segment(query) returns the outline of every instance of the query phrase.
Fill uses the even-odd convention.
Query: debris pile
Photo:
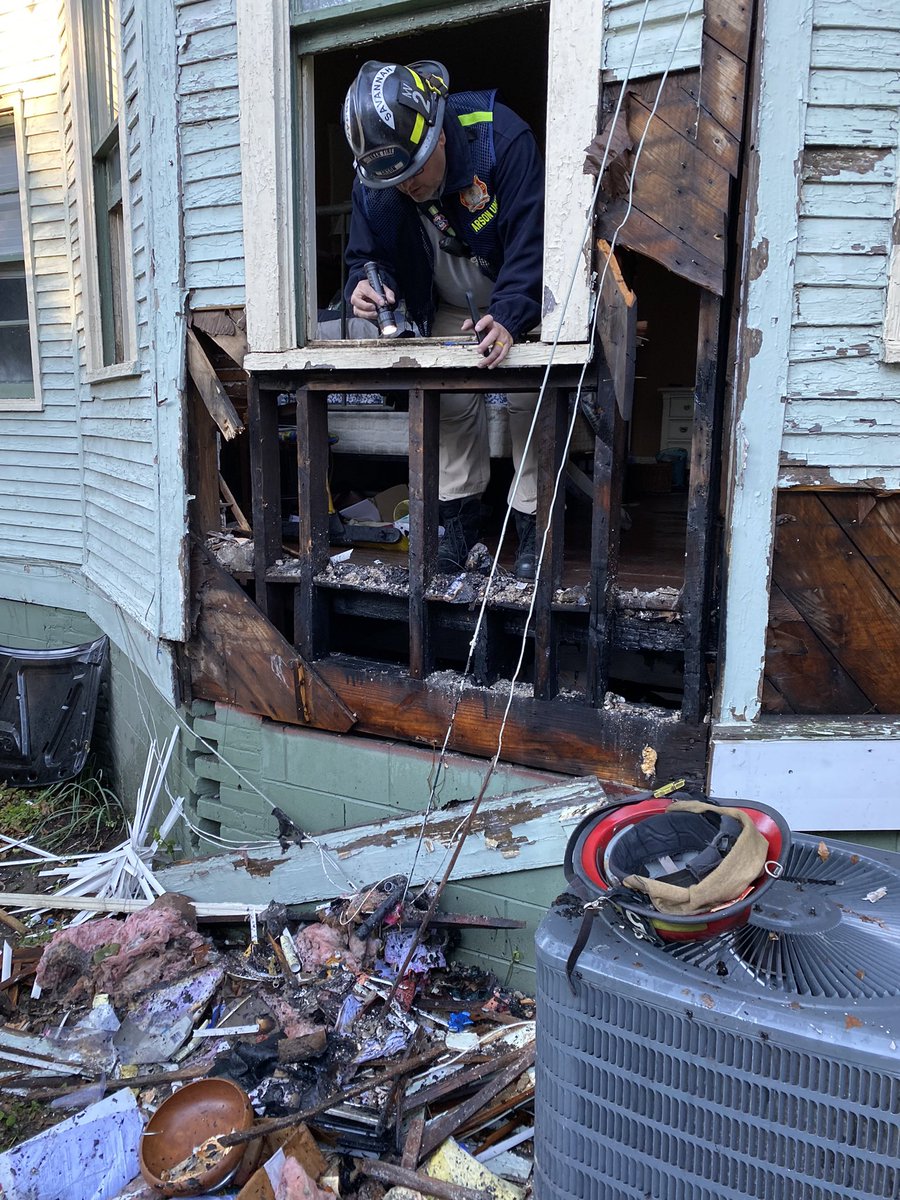
[[[304,913],[274,902],[245,921],[198,918],[192,902],[170,892],[123,919],[111,915],[55,930],[38,959],[27,943],[47,919],[12,919],[6,936],[19,942],[4,992],[6,1024],[0,1029],[0,1082],[4,1117],[39,1112],[42,1131],[0,1154],[0,1196],[45,1200],[51,1177],[60,1200],[145,1200],[162,1195],[212,1194],[250,1200],[317,1200],[334,1195],[354,1200],[412,1200],[419,1196],[521,1200],[529,1193],[533,1128],[534,1005],[531,998],[503,986],[491,973],[453,960],[454,938],[461,925],[510,929],[521,922],[430,911],[435,885],[411,888],[397,876]],[[25,966],[36,971],[39,988],[29,997]],[[239,1098],[234,1113],[226,1102],[233,1091]]]

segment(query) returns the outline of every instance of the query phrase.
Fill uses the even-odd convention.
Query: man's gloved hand
[[[489,314],[484,314],[474,326],[471,319],[467,318],[461,327],[463,332],[474,330],[482,336],[477,348],[480,357],[477,366],[491,368],[496,367],[506,358],[513,341],[509,331]]]
[[[363,278],[358,282],[353,291],[350,298],[353,314],[357,317],[374,321],[376,317],[377,309],[385,301],[392,306],[396,303],[394,291],[385,285],[383,296],[373,289],[367,279]]]

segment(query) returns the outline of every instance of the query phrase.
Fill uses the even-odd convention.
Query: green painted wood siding
[[[823,483],[851,484],[872,481],[887,487],[900,488],[900,369],[882,362],[882,332],[898,170],[897,146],[900,117],[900,6],[890,0],[815,0],[810,79],[797,230],[794,306],[782,457],[781,482],[810,482],[817,473]]]
[[[77,398],[72,355],[72,305],[66,223],[66,197],[57,88],[58,38],[58,2],[41,0],[29,12],[19,0],[0,0],[0,107],[5,99],[21,95],[24,135],[25,177],[19,184],[27,189],[30,213],[43,411],[0,413],[0,558],[25,562],[47,560],[77,566],[82,560],[81,496],[77,425]]]
[[[186,287],[190,289],[192,308],[239,305],[244,304],[244,262],[239,131],[236,21],[234,0],[203,0],[177,4],[179,126],[184,205],[184,244]]]

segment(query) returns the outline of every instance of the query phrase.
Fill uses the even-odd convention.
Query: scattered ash
[[[570,588],[559,589],[554,593],[553,602],[558,605],[585,607],[589,607],[588,588],[584,585],[569,587]]]
[[[348,562],[330,563],[314,578],[317,583],[341,589],[351,589],[377,592],[399,597],[406,597],[409,593],[409,571],[406,566],[378,561],[372,564]]]
[[[671,587],[661,587],[652,591],[643,591],[636,588],[628,590],[616,590],[616,608],[638,619],[647,621],[660,620],[671,622],[682,621],[681,609],[682,590]]]

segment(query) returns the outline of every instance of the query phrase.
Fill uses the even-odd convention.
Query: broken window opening
[[[305,161],[315,163],[314,257],[304,243],[299,270],[307,272],[307,338],[322,337],[320,322],[341,320],[341,299],[345,278],[343,260],[349,222],[351,189],[354,175],[351,155],[341,124],[341,111],[346,92],[363,63],[369,60],[404,63],[437,58],[448,68],[451,92],[497,88],[500,99],[530,125],[544,153],[549,5],[504,13],[476,22],[455,23],[423,34],[390,38],[299,58],[300,77],[312,81],[303,94],[312,95],[314,112],[303,132]],[[499,43],[505,48],[502,57],[495,52]]]

